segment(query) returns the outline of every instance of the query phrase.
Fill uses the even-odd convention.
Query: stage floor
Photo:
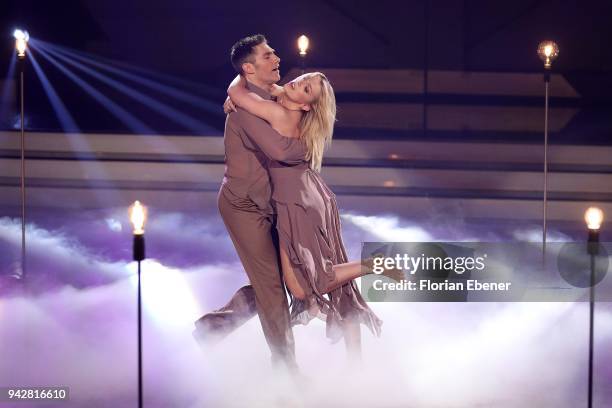
[[[381,339],[364,332],[364,365],[347,368],[342,344],[329,345],[322,321],[294,328],[299,363],[311,382],[296,386],[270,368],[268,351],[257,319],[253,319],[214,348],[200,351],[191,335],[194,321],[204,313],[221,306],[247,279],[216,209],[217,190],[223,174],[222,138],[180,136],[28,134],[27,187],[27,286],[11,278],[20,272],[21,234],[18,147],[16,133],[0,133],[0,163],[9,171],[0,180],[0,353],[3,357],[0,384],[70,386],[72,402],[56,406],[125,407],[136,404],[136,265],[131,261],[132,238],[127,209],[134,200],[141,200],[150,209],[146,230],[147,258],[143,265],[144,341],[144,390],[146,407],[258,406],[477,407],[574,407],[586,404],[588,333],[588,303],[372,303],[372,308],[385,321]],[[342,218],[344,240],[350,259],[359,259],[362,241],[426,241],[537,242],[541,240],[541,172],[539,147],[519,144],[338,140],[329,153],[323,175],[337,195]],[[582,217],[587,206],[596,204],[609,214],[612,210],[610,154],[607,147],[551,146],[548,241],[584,241],[586,233]],[[612,404],[612,355],[607,345],[612,339],[612,310],[608,303],[598,302],[595,319],[595,383],[596,407]],[[604,226],[601,241],[611,241],[609,231]]]
[[[219,306],[247,280],[218,214],[215,192],[193,193],[191,202],[158,198],[150,208],[146,234],[148,260],[143,265],[145,403],[147,407],[256,406],[373,406],[457,407],[496,406],[576,407],[585,404],[588,336],[588,303],[372,303],[372,307],[384,321],[382,337],[376,338],[364,330],[364,364],[360,369],[346,368],[343,344],[330,345],[324,336],[324,322],[317,321],[295,328],[298,360],[311,385],[295,387],[284,377],[270,371],[267,348],[257,319],[253,319],[215,347],[201,352],[191,336],[193,321],[203,313]],[[0,352],[3,356],[0,384],[71,386],[71,403],[56,406],[125,407],[136,404],[136,326],[135,265],[131,260],[131,232],[126,207],[80,208],[65,206],[28,208],[27,246],[28,288],[22,293],[7,276],[19,269],[21,227],[16,206],[3,207],[0,222],[3,286],[3,296],[0,300]],[[358,259],[362,241],[505,241],[541,239],[541,225],[533,220],[464,217],[460,208],[447,207],[447,211],[431,211],[427,217],[415,217],[413,208],[379,198],[339,195],[344,237],[350,258]],[[608,303],[597,303],[595,326],[595,379],[596,407],[612,403],[612,355],[607,345],[612,339],[612,309]],[[548,228],[550,241],[584,240],[582,222],[552,221]]]

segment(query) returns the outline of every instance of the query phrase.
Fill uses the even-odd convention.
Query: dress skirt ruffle
[[[342,240],[339,213],[335,196],[318,173],[307,168],[301,178],[303,185],[296,196],[284,194],[284,198],[275,197],[279,243],[288,255],[299,283],[306,294],[306,300],[291,297],[291,325],[306,324],[316,316],[326,321],[326,334],[334,343],[342,337],[342,319],[356,319],[365,325],[376,335],[380,335],[382,322],[369,307],[361,295],[354,281],[349,282],[327,294],[323,294],[335,280],[333,265],[349,262]]]

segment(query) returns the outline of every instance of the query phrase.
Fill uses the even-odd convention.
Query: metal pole
[[[20,188],[21,194],[21,240],[21,279],[24,280],[26,276],[26,245],[25,232],[26,226],[25,222],[26,212],[25,175],[25,148],[24,105],[24,66],[25,62],[22,58],[20,62],[20,137],[21,159],[21,176],[20,174],[21,184]]]
[[[549,102],[549,89],[550,75],[547,71],[544,76],[545,86],[545,106],[544,129],[544,165],[543,172],[544,170],[543,203],[543,228],[542,233],[543,251],[544,255],[546,251],[547,225],[547,196],[548,162],[548,124]]]
[[[137,291],[138,313],[138,407],[141,408],[143,407],[143,389],[142,366],[142,332],[141,303],[141,262],[139,259],[138,264],[138,286]]]
[[[589,303],[589,338],[588,375],[588,408],[592,408],[593,400],[593,367],[594,345],[594,318],[595,296],[595,265],[596,257],[599,252],[599,230],[589,230],[587,247],[587,251],[590,256],[590,280]]]
[[[589,358],[588,365],[589,369],[588,378],[588,408],[592,408],[593,386],[593,371],[594,337],[594,296],[595,276],[594,272],[595,266],[595,255],[591,255],[590,263],[591,267],[590,276],[590,288],[589,311]]]
[[[133,259],[138,263],[137,295],[137,323],[138,327],[137,331],[138,343],[138,407],[142,408],[143,404],[143,372],[142,365],[143,367],[142,358],[142,309],[141,286],[141,261],[145,259],[145,249],[144,234],[139,234],[135,233],[133,236]]]

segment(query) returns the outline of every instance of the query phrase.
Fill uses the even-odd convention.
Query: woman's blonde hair
[[[299,124],[301,139],[305,142],[307,149],[307,154],[306,158],[310,163],[311,168],[317,171],[320,171],[325,148],[331,143],[333,132],[334,123],[336,119],[336,102],[333,89],[327,77],[323,73],[317,72],[314,75],[319,77],[321,81],[321,92],[319,98],[311,104],[310,109],[302,117]]]

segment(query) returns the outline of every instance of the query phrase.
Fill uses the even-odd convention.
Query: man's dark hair
[[[250,36],[241,39],[232,46],[230,59],[233,66],[237,73],[244,74],[242,67],[242,65],[246,62],[254,63],[253,51],[256,46],[268,41],[267,40],[264,35],[258,34]]]

